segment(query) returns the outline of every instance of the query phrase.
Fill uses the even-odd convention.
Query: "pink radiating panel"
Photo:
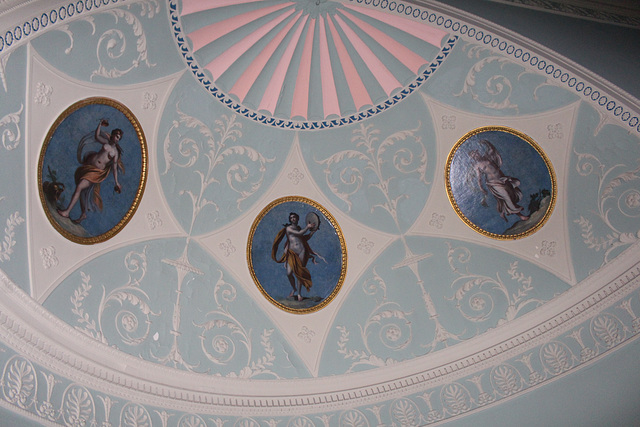
[[[292,102],[292,106],[291,117],[301,116],[305,118],[307,117],[309,101],[309,89],[311,62],[316,19],[314,18],[309,20],[308,26],[308,30],[302,54]]]
[[[320,71],[322,88],[323,110],[325,118],[332,114],[340,115],[340,112],[338,98],[333,75],[333,71],[328,47],[328,43],[324,18],[320,14],[319,19],[319,35]]]
[[[351,9],[397,28],[439,48],[442,40],[448,33],[444,31],[425,24],[392,14],[371,9],[348,4],[344,3],[343,6]]]
[[[380,30],[365,22],[351,14],[342,10],[340,12],[373,38],[390,53],[414,73],[418,74],[419,68],[427,62],[426,60],[402,44],[390,37]]]
[[[335,27],[333,22],[330,18],[328,21],[329,26],[337,52],[341,62],[342,68],[344,72],[351,95],[355,104],[356,110],[359,110],[362,106],[372,104],[372,102],[368,92],[365,87],[347,50]]]
[[[395,89],[401,86],[401,85],[395,77],[378,57],[374,53],[357,35],[340,17],[336,15],[335,18],[349,40],[363,60],[385,92],[388,95]]]
[[[218,79],[240,56],[246,52],[258,41],[285,19],[292,14],[295,10],[293,9],[283,13],[248,35],[228,49],[223,53],[208,64],[205,68],[211,72],[214,80]]]
[[[249,3],[259,2],[263,0],[183,0],[182,5],[182,10],[181,15],[183,16],[195,13],[218,8],[233,5]]]
[[[259,107],[259,109],[268,111],[274,114],[280,95],[282,89],[284,85],[285,76],[290,65],[296,47],[300,41],[300,37],[309,16],[305,15],[302,20],[298,21],[298,25],[273,74],[262,97]]]
[[[296,17],[290,20],[267,45],[254,59],[245,71],[235,83],[231,89],[230,93],[236,94],[240,100],[244,100],[248,92],[264,68],[267,63],[286,35],[300,17],[303,12],[299,11]]]
[[[197,51],[204,46],[233,31],[258,19],[271,13],[285,8],[290,6],[295,3],[283,3],[242,14],[202,28],[188,34],[193,44],[193,51]]]

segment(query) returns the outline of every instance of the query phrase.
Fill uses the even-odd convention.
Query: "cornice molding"
[[[521,7],[581,19],[634,28],[640,28],[640,9],[631,2],[568,0],[548,1],[550,0],[488,0],[497,3],[505,4],[516,7]]]
[[[91,385],[96,390],[144,403],[190,412],[236,415],[279,415],[284,408],[293,415],[345,409],[392,399],[423,391],[440,384],[445,384],[494,366],[565,334],[580,323],[596,316],[640,287],[640,262],[636,245],[564,294],[535,311],[473,339],[450,348],[390,367],[351,374],[305,380],[277,380],[251,381],[251,387],[247,388],[247,380],[224,378],[180,371],[135,358],[87,337],[51,314],[22,291],[3,274],[0,278],[0,339],[29,360],[71,380]]]

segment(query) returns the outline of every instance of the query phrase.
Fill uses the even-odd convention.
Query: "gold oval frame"
[[[268,204],[259,214],[254,220],[250,230],[247,245],[247,261],[251,276],[254,282],[264,297],[271,303],[284,311],[296,314],[305,314],[315,312],[325,307],[333,300],[340,290],[345,280],[347,268],[347,249],[342,231],[334,217],[320,204],[310,199],[300,196],[286,196],[275,200]],[[256,274],[253,264],[253,257],[252,252],[254,236],[257,228],[261,222],[272,209],[282,204],[291,202],[297,202],[306,204],[321,212],[333,228],[339,240],[341,252],[341,264],[340,274],[336,284],[330,294],[317,304],[312,307],[299,309],[289,307],[275,300],[265,289],[260,282]]]
[[[129,108],[116,100],[104,97],[92,97],[78,101],[70,106],[62,113],[58,117],[49,129],[40,153],[38,164],[38,187],[41,204],[50,223],[59,233],[69,240],[76,243],[88,245],[104,242],[119,233],[130,220],[139,206],[146,184],[148,168],[148,153],[145,135],[138,120]],[[97,104],[105,105],[114,108],[124,115],[134,129],[141,152],[141,168],[139,184],[131,205],[124,216],[109,230],[97,236],[86,237],[78,236],[63,228],[53,216],[43,190],[43,173],[44,159],[52,139],[59,126],[73,113],[85,107]]]
[[[513,240],[526,237],[536,232],[547,222],[553,211],[557,196],[557,183],[553,167],[550,161],[544,152],[532,138],[521,132],[505,126],[484,126],[468,132],[458,140],[451,150],[447,158],[445,169],[445,179],[447,195],[452,206],[458,216],[467,225],[475,231],[483,235],[494,239],[503,240]],[[521,233],[508,235],[493,233],[485,230],[470,220],[461,210],[455,200],[452,190],[450,180],[450,171],[452,162],[457,151],[468,139],[476,135],[488,131],[498,131],[508,133],[514,135],[530,145],[538,154],[542,159],[547,168],[551,182],[552,189],[551,200],[543,218],[538,221],[536,225]]]

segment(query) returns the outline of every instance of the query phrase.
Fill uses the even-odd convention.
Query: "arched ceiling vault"
[[[5,224],[0,257],[0,409],[7,420],[19,417],[32,425],[285,426],[431,425],[479,420],[516,402],[591,371],[606,372],[607,359],[633,350],[640,325],[638,223],[640,216],[640,107],[635,98],[564,57],[509,30],[440,3],[375,0],[340,1],[62,0],[0,2],[0,160],[4,186],[0,193],[0,216]]]

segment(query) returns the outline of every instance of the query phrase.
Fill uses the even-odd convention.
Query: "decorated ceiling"
[[[604,359],[635,339],[640,327],[638,228],[640,213],[640,109],[635,99],[550,51],[440,3],[375,0],[341,1],[223,0],[70,0],[19,3],[4,13],[0,43],[1,217],[5,223],[0,258],[1,289],[0,308],[0,412],[38,425],[235,426],[354,426],[439,424],[491,410]]]

